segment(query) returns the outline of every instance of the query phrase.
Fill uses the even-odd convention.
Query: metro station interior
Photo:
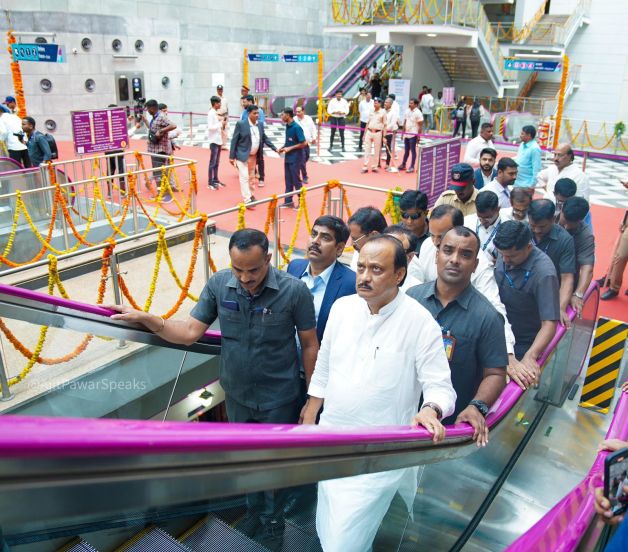
[[[285,552],[494,551],[498,552],[625,550],[628,521],[600,514],[602,494],[622,505],[621,476],[609,494],[610,458],[628,445],[628,289],[621,276],[628,258],[628,37],[626,0],[307,0],[217,3],[203,0],[3,0],[0,125],[0,548],[2,552],[216,551]],[[498,274],[502,265],[511,288],[521,293],[531,276],[530,269],[517,289],[500,230],[515,228],[529,238],[524,246],[554,260],[536,236],[534,206],[551,203],[551,225],[570,237],[568,213],[578,197],[587,205],[577,228],[589,227],[596,251],[584,273],[576,239],[569,237],[576,275],[570,281],[552,264],[559,315],[541,320],[552,330],[533,361],[541,374],[530,386],[518,384],[525,360],[509,349],[501,370],[499,392],[487,405],[477,389],[480,416],[441,425],[442,407],[432,403],[420,374],[413,416],[429,411],[436,423],[386,423],[385,407],[407,391],[387,386],[386,352],[364,361],[368,339],[351,342],[348,326],[328,335],[351,298],[361,299],[371,329],[376,279],[364,288],[378,234],[407,235],[385,243],[406,255],[389,270],[404,276],[392,285],[394,300],[427,311],[404,293],[413,268],[434,248],[436,283],[446,280],[441,244],[452,234],[478,239],[467,287],[481,293],[478,272],[484,266],[504,313],[484,300],[518,343],[518,327]],[[317,396],[316,375],[339,364],[358,374],[348,401],[371,413],[368,422],[331,423],[334,396]],[[290,363],[297,415],[278,421],[257,403],[250,416],[236,415],[234,389],[245,389],[253,402],[266,384],[275,403],[286,404],[278,383]],[[293,285],[295,276],[311,291],[290,308],[315,314],[316,328],[299,320],[277,337],[287,314],[251,305],[268,290]],[[337,510],[322,505],[324,483],[360,481],[372,492],[389,475],[404,473],[404,483],[366,508],[365,495],[345,493]],[[238,253],[261,250],[266,275],[255,293],[247,288]],[[451,357],[462,345],[435,316],[449,386],[460,397]],[[332,219],[338,221],[332,270],[314,274],[322,227],[331,232]],[[498,199],[489,225],[475,200],[490,193]],[[337,266],[342,264],[349,290],[330,299]],[[238,301],[220,300],[211,283],[223,280]],[[575,198],[561,198],[560,180],[573,183]],[[533,141],[538,162],[528,173],[528,142]],[[324,529],[346,518],[348,524],[331,538]],[[315,399],[322,401],[322,415],[306,416]],[[451,214],[451,225],[439,235],[435,223]],[[520,193],[526,194],[528,214],[517,215]],[[406,347],[413,355],[419,345],[398,340],[395,353]],[[172,331],[200,329],[188,342]],[[488,442],[482,447],[475,423],[486,429]],[[519,179],[504,180],[512,159]],[[361,217],[368,206],[383,226]],[[342,352],[322,357],[338,341]],[[435,426],[443,427],[444,438],[436,443]],[[216,315],[198,318],[201,307]],[[435,278],[414,281],[422,288]]]

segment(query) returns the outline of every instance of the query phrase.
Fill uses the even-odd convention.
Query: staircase
[[[552,99],[556,98],[560,88],[560,82],[556,82],[540,81],[537,80],[531,88],[527,96],[532,98],[545,99]]]

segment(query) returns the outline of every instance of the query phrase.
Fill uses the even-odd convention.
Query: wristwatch
[[[442,417],[442,411],[440,407],[436,404],[432,402],[427,402],[422,405],[421,410],[427,407],[428,407],[435,411],[435,412],[439,421]]]
[[[474,399],[470,401],[469,405],[472,406],[476,407],[483,417],[487,417],[486,416],[491,408],[483,401],[475,399]]]
[[[583,299],[584,295],[585,294],[580,293],[576,291],[576,292],[573,293],[573,297],[574,296],[580,299]]]

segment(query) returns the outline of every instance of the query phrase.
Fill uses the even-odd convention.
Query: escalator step
[[[323,552],[316,531],[315,516],[304,517],[286,519],[285,523],[283,545],[282,552]]]
[[[199,523],[184,535],[181,541],[185,545],[196,552],[268,552],[268,549],[254,541],[247,536],[230,526],[222,520],[212,515],[210,515]]]
[[[85,541],[81,539],[77,538],[63,547],[56,552],[98,552],[97,549]]]
[[[117,552],[194,552],[187,546],[177,541],[170,535],[159,528],[153,526],[147,528],[136,535],[123,545],[115,551]]]

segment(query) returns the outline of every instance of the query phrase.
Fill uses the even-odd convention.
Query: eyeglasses
[[[401,212],[401,216],[404,220],[405,219],[417,220],[423,216],[423,212],[412,214],[405,212]]]
[[[364,234],[359,237],[354,239],[353,237],[352,239],[352,243],[355,244],[356,244],[363,239],[368,236],[368,234]]]

